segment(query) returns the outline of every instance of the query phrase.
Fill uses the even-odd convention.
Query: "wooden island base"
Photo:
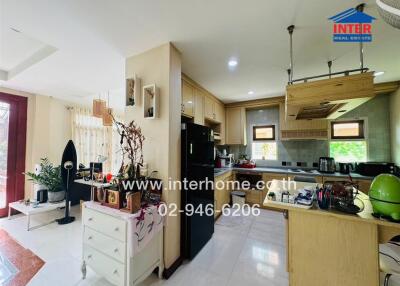
[[[302,209],[288,205],[284,206],[276,204],[266,198],[264,202],[264,206],[284,211],[287,229],[286,233],[287,249],[287,269],[289,273],[290,286],[379,286],[379,243],[387,242],[393,237],[400,234],[400,224],[390,222],[377,219],[372,216],[372,207],[366,194],[360,194],[360,199],[362,199],[365,205],[364,211],[357,215],[349,215],[333,211],[325,211],[317,209]]]

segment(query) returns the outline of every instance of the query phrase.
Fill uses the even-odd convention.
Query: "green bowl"
[[[374,179],[371,185],[369,193],[370,200],[373,208],[374,213],[390,217],[394,220],[400,220],[400,179],[394,175],[388,174],[381,174]]]

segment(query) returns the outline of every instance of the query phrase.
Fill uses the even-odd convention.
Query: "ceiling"
[[[47,54],[43,54],[40,60],[32,61],[10,79],[1,84],[6,87],[62,98],[66,100],[82,102],[91,100],[96,94],[110,90],[113,108],[122,108],[124,101],[124,70],[125,58],[170,41],[183,53],[183,71],[225,102],[230,102],[282,95],[287,81],[289,40],[286,27],[295,23],[294,42],[294,78],[328,72],[327,61],[333,60],[333,71],[359,67],[358,44],[332,42],[332,24],[326,19],[356,5],[362,1],[283,0],[277,1],[253,0],[243,1],[221,0],[154,0],[150,1],[68,0],[0,0],[1,25],[0,50],[0,69],[9,70],[30,58],[39,50],[47,47]],[[400,32],[383,22],[377,13],[375,1],[366,1],[367,5],[365,12],[379,19],[373,25],[373,42],[365,44],[365,65],[373,70],[386,71],[384,75],[376,78],[376,82],[400,80],[400,56],[397,51],[400,44]],[[238,66],[233,70],[228,68],[227,63],[232,56],[238,60]],[[18,30],[24,37],[17,35],[11,28]],[[247,94],[250,90],[255,92],[251,95]]]

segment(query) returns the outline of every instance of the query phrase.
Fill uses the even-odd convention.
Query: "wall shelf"
[[[127,78],[126,81],[126,106],[136,106],[140,104],[140,100],[141,84],[141,80],[134,74],[135,75],[131,78]]]
[[[158,117],[158,89],[155,84],[150,84],[152,85],[147,85],[143,87],[143,106],[144,118],[149,119],[154,119]]]

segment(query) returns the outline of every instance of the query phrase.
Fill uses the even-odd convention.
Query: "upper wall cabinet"
[[[191,118],[194,123],[208,126],[214,130],[215,142],[216,145],[225,145],[225,105],[195,82],[182,73],[182,91],[181,114],[186,117]]]
[[[194,88],[186,82],[182,80],[182,101],[181,106],[182,110],[182,114],[191,117],[195,116],[194,115],[194,103],[195,99]]]
[[[224,120],[225,122],[225,108],[224,104],[221,103],[217,101],[214,105],[215,111],[215,121],[222,123]]]
[[[204,125],[204,106],[205,106],[204,102],[205,96],[203,91],[199,89],[194,89],[194,123],[202,125]]]
[[[227,107],[226,110],[226,127],[225,140],[225,144],[230,145],[247,145],[246,134],[246,113],[245,108],[241,107]]]
[[[222,103],[218,100],[213,97],[209,96],[205,96],[205,118],[209,120],[221,123],[221,122],[225,120],[225,111],[224,104]]]
[[[205,96],[205,110],[204,114],[206,119],[213,120],[215,119],[215,103],[214,99],[208,96]]]
[[[373,72],[364,73],[351,75],[321,80],[313,81],[302,83],[297,83],[287,86],[286,91],[286,104],[287,120],[317,119],[334,119],[364,103],[375,95],[374,91]]]

